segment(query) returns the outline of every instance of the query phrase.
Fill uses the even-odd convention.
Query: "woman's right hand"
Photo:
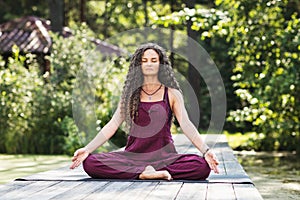
[[[85,148],[81,148],[77,150],[76,150],[73,157],[72,158],[72,163],[70,167],[70,169],[73,169],[77,167],[88,157],[89,153],[87,149]]]

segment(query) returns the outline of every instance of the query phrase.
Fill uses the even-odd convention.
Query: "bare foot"
[[[169,172],[165,170],[161,171],[156,171],[153,167],[149,165],[150,166],[147,166],[143,172],[139,175],[139,178],[144,180],[147,179],[157,179],[172,180],[172,178]]]

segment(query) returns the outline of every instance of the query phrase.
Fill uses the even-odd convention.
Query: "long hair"
[[[153,43],[147,43],[141,45],[135,52],[132,56],[130,62],[129,69],[126,78],[121,98],[121,113],[124,118],[126,123],[126,127],[130,129],[133,121],[138,117],[138,110],[140,99],[141,88],[143,85],[144,77],[142,72],[141,65],[142,57],[145,51],[149,49],[153,49],[158,53],[159,57],[160,66],[159,67],[158,78],[161,83],[167,87],[178,89],[180,92],[181,90],[178,83],[176,79],[168,57],[165,50],[157,44]]]

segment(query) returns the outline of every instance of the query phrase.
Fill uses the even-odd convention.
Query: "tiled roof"
[[[32,16],[28,16],[30,17],[25,17],[16,19],[5,23],[0,25],[0,49],[1,53],[7,52],[11,52],[12,46],[16,45],[21,49],[19,50],[23,52],[42,53],[48,53],[50,49],[52,43],[51,38],[48,32],[50,28],[50,22],[40,18]]]
[[[50,52],[52,42],[51,38],[49,34],[49,30],[51,30],[50,21],[40,18],[33,16],[28,16],[20,18],[5,23],[0,25],[0,53],[10,53],[14,44],[18,46],[21,52],[42,53],[46,54]],[[120,55],[124,53],[124,51],[118,47],[100,40],[98,39],[91,39],[97,45],[97,49],[106,56],[111,54]],[[68,37],[72,33],[65,28],[63,31],[63,36]]]

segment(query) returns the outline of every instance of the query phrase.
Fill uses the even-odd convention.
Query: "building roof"
[[[50,29],[50,25],[49,21],[44,20],[37,17],[31,16],[20,18],[4,23],[0,25],[0,49],[1,53],[11,52],[12,46],[16,45],[21,49],[19,50],[23,52],[40,53],[48,53],[50,49],[52,43],[51,38],[48,31]]]
[[[9,21],[0,25],[0,53],[11,53],[13,45],[17,45],[21,52],[40,53],[46,54],[50,53],[52,42],[49,32],[51,29],[50,21],[38,17],[32,16],[27,16],[20,18]],[[98,39],[91,40],[96,44],[99,51],[105,55],[115,54],[119,56],[125,52],[118,47],[114,45],[105,42]],[[73,34],[65,27],[62,34],[65,38]]]

